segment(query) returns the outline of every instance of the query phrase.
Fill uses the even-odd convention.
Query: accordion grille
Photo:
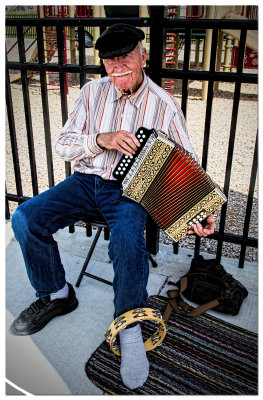
[[[172,223],[183,215],[188,210],[210,193],[216,186],[205,172],[182,148],[178,146],[172,152],[162,167],[151,185],[146,192],[141,202],[155,221],[156,221],[163,230],[169,227]]]

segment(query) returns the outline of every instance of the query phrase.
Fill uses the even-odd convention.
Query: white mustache
[[[112,73],[112,76],[117,77],[127,75],[132,73],[132,71],[125,71],[127,72],[119,73]]]

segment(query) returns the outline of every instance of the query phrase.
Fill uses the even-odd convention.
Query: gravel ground
[[[226,225],[226,231],[231,233],[242,234],[250,176],[258,119],[257,85],[242,84],[236,135],[232,168]],[[221,186],[223,186],[225,175],[225,171],[233,102],[234,84],[228,83],[220,83],[219,89],[215,94],[213,102],[213,109],[210,134],[210,140],[207,170],[212,179]],[[41,96],[39,76],[30,79],[29,89],[32,114],[32,120],[38,177],[39,193],[48,188],[46,158]],[[23,101],[22,90],[20,82],[12,83],[12,92],[20,167],[23,180],[23,195],[32,197],[31,179]],[[205,121],[206,101],[201,99],[201,93],[202,83],[197,81],[190,81],[187,117],[187,124],[191,141],[200,159],[202,155],[203,134]],[[59,132],[62,124],[61,117],[61,107],[59,91],[55,90],[48,90],[48,96],[52,142]],[[6,185],[9,193],[16,193],[10,140],[7,119],[6,120]],[[249,234],[254,237],[258,237],[257,186],[254,197]],[[55,184],[64,179],[65,175],[64,162],[53,152]],[[72,104],[79,91],[79,84],[69,76],[68,108]],[[239,257],[240,246],[226,243],[223,248],[223,255],[230,257]],[[216,241],[205,239],[201,239],[201,250],[214,254],[216,250]],[[257,249],[247,248],[246,259],[250,261],[257,261]],[[194,242],[193,237],[187,237],[180,242],[181,246],[193,248]],[[181,83],[176,83],[173,94],[180,104]],[[166,234],[161,233],[161,242],[170,243],[171,241]],[[13,212],[17,205],[10,202],[10,211]],[[217,215],[217,227],[218,225],[220,211]]]

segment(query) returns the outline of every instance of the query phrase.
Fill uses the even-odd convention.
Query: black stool
[[[102,282],[109,285],[112,285],[112,282],[87,272],[86,271],[88,265],[101,233],[104,228],[104,239],[109,241],[109,236],[110,232],[109,227],[105,219],[101,215],[101,217],[92,218],[88,218],[83,221],[86,225],[86,235],[91,238],[92,234],[92,226],[97,227],[97,231],[94,238],[86,258],[81,271],[79,275],[76,283],[76,287],[80,287],[79,286],[84,275],[91,278]],[[153,259],[151,254],[149,252],[149,258],[151,262],[153,267],[157,267],[157,262]],[[147,225],[150,224],[151,220],[147,220]],[[146,227],[146,236],[147,234],[147,226]],[[147,239],[146,242],[147,244]]]

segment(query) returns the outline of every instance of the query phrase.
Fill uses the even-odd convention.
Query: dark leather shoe
[[[67,298],[63,299],[57,299],[50,301],[50,295],[40,298],[33,303],[26,309],[15,319],[10,328],[10,332],[14,335],[20,336],[29,335],[35,333],[39,331],[52,319],[57,316],[66,314],[71,312],[75,310],[78,305],[78,301],[76,297],[75,292],[72,285],[68,283],[69,289],[69,293]]]

